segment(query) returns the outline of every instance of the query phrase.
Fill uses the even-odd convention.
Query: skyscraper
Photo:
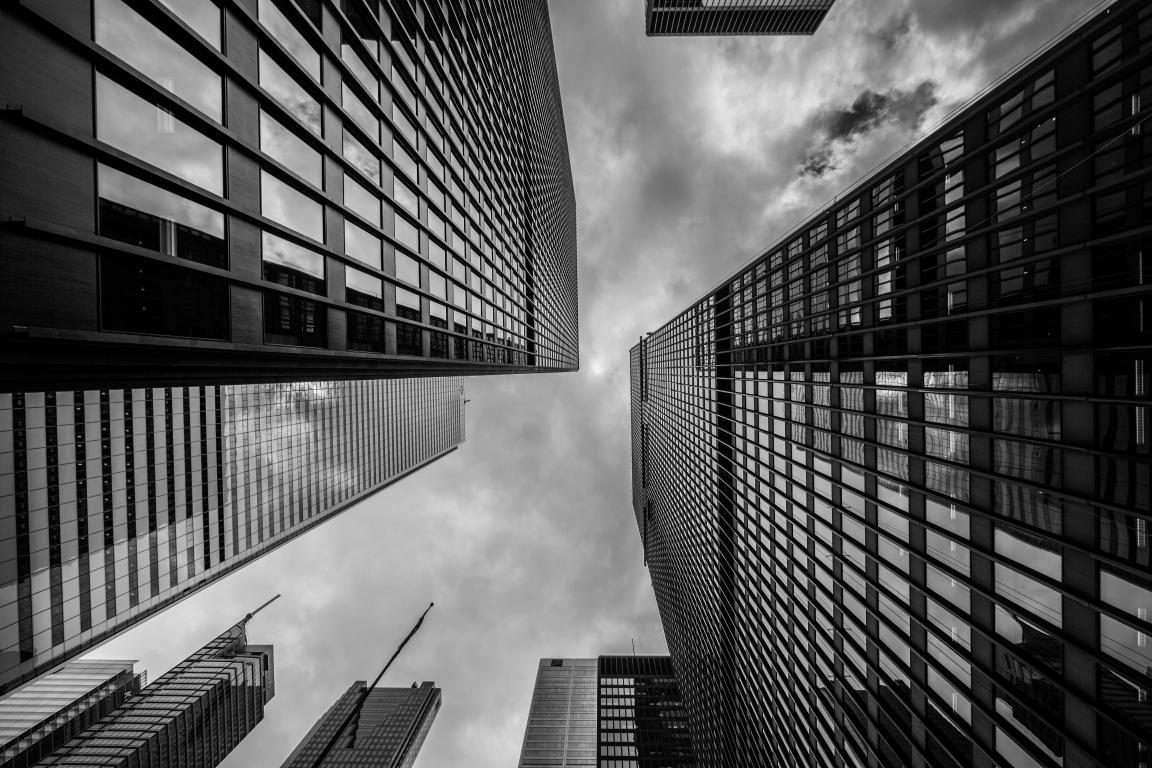
[[[418,379],[101,390],[0,394],[0,692],[7,691],[96,645],[455,449],[464,439],[463,396],[461,379]]]
[[[274,694],[273,646],[247,644],[246,627],[250,614],[112,711],[36,763],[37,767],[92,765],[149,768],[208,768],[218,765],[263,718],[265,706]]]
[[[283,764],[283,768],[312,768],[323,755],[319,766],[334,768],[345,766],[376,766],[380,768],[411,768],[441,706],[441,690],[428,681],[408,688],[374,688],[369,691],[358,716],[344,729],[330,751],[324,756],[324,751],[344,722],[353,712],[367,685],[367,681],[356,681],[317,722]]]
[[[0,7],[0,101],[6,105],[0,125],[0,193],[5,223],[0,235],[0,391],[33,390],[567,370],[578,366],[575,210],[546,0],[468,2],[348,0],[203,0],[53,0]]]
[[[139,691],[145,682],[145,675],[134,673],[134,662],[110,660],[80,660],[71,662],[0,698],[0,766],[20,768],[33,764],[124,703],[126,699]]]
[[[836,0],[645,0],[645,15],[646,33],[650,36],[693,35],[813,35]]]
[[[671,654],[680,678],[698,757],[703,765],[1136,766],[1145,763],[1152,730],[1149,549],[1148,329],[1152,135],[1144,106],[1152,96],[1152,5],[1126,0],[1101,9],[987,90],[936,130],[864,179],[631,350],[633,506]]]
[[[668,656],[601,656],[597,659],[541,659],[518,768],[542,768],[560,766],[597,766],[601,768],[675,768],[695,765],[686,717],[671,660]]]

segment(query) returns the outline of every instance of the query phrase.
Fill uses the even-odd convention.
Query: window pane
[[[378,227],[381,223],[380,202],[378,197],[372,193],[368,189],[346,174],[344,174],[344,201],[345,205]]]
[[[161,0],[159,1],[219,51],[221,48],[221,10],[212,0]]]
[[[259,54],[259,81],[261,86],[314,132],[318,135],[322,135],[322,112],[320,104],[295,80],[282,69],[265,51],[261,50]]]
[[[367,133],[373,141],[379,141],[379,123],[371,111],[346,85],[342,85],[342,105],[356,124]]]
[[[206,65],[180,46],[120,0],[96,0],[94,8],[96,42],[116,55],[163,87],[169,90],[218,122],[222,121],[222,79]]]
[[[418,294],[397,285],[396,290],[396,296],[397,314],[398,316],[419,321],[421,319],[420,306],[420,298]]]
[[[320,154],[293,132],[285,127],[261,109],[260,114],[260,146],[262,151],[317,187],[322,187],[323,162]]]
[[[352,46],[345,42],[341,46],[341,59],[358,80],[367,88],[374,98],[379,99],[379,89],[377,79]]]
[[[398,176],[394,176],[394,197],[396,201],[415,216],[419,215],[418,199],[415,191]]]
[[[396,238],[405,246],[415,252],[419,253],[419,238],[418,231],[414,225],[401,215],[397,214],[395,217],[395,226]]]
[[[276,6],[274,0],[259,0],[258,17],[271,34],[304,68],[315,80],[320,81],[320,57],[296,27]]]
[[[380,185],[380,163],[378,158],[366,148],[345,129],[343,133],[343,157],[377,185]]]
[[[366,230],[347,220],[345,220],[345,253],[349,256],[376,269],[380,269],[381,263],[381,240]]]
[[[186,199],[178,195],[104,165],[98,168],[99,208],[99,234],[163,253],[223,268],[227,267],[227,247],[224,238],[224,214]]]
[[[346,265],[345,269],[346,281],[346,288],[350,291],[354,291],[375,299],[382,299],[383,295],[382,288],[382,280],[352,267]]]
[[[295,296],[290,296],[270,292],[265,294],[264,305],[265,341],[269,343],[319,347],[327,347],[326,308],[317,302]]]
[[[324,213],[322,205],[265,171],[261,171],[261,211],[263,215],[297,232],[320,242],[324,242]]]
[[[291,287],[315,293],[324,294],[325,257],[321,254],[276,236],[265,231],[262,236],[262,254],[264,265],[264,276],[266,280]]]
[[[100,140],[218,195],[223,195],[223,149],[221,145],[188,126],[165,109],[151,103],[101,74],[97,74],[97,136]]]
[[[419,263],[414,259],[402,253],[396,252],[396,274],[399,279],[405,282],[418,287],[420,286],[420,272]]]
[[[105,253],[101,255],[100,290],[101,325],[103,330],[202,338],[228,339],[229,313],[228,283],[223,279],[150,259]]]
[[[398,141],[393,140],[393,157],[398,167],[411,178],[412,181],[418,182],[417,164],[414,158],[403,147]]]

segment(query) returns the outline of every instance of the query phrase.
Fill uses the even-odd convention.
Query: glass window
[[[420,296],[414,292],[397,285],[396,292],[397,316],[419,321],[421,319],[420,304]]]
[[[184,180],[219,195],[224,195],[223,164],[223,149],[221,145],[188,126],[167,110],[148,101],[97,72],[96,83],[97,138]]]
[[[381,311],[383,310],[383,301],[382,280],[376,277],[349,266],[345,266],[346,298],[347,302]]]
[[[324,212],[323,205],[265,171],[261,171],[261,211],[263,215],[276,222],[305,236],[320,242],[324,242]]]
[[[378,81],[369,68],[351,46],[346,41],[341,44],[341,59],[360,83],[367,89],[374,99],[379,99],[379,86]]]
[[[1040,618],[1048,621],[1058,627],[1062,624],[1062,598],[1059,592],[1033,578],[997,562],[995,567],[995,594],[1007,597],[1010,601]]]
[[[221,50],[221,10],[212,0],[159,0],[163,4],[186,24],[218,50]]]
[[[419,234],[417,228],[402,215],[397,214],[395,217],[395,230],[397,240],[405,246],[415,252],[419,253]]]
[[[429,291],[438,298],[442,299],[446,299],[446,281],[444,277],[433,272],[429,272]]]
[[[343,133],[343,157],[378,186],[381,182],[380,167],[380,162],[378,157],[366,148],[345,129]]]
[[[342,105],[354,122],[375,142],[379,142],[379,122],[369,108],[348,88],[346,84],[342,84]]]
[[[379,198],[350,176],[344,173],[344,204],[376,226],[381,226],[381,211]]]
[[[265,341],[269,343],[316,347],[327,347],[326,308],[318,302],[299,297],[270,292],[265,292],[264,304]]]
[[[1011,531],[997,526],[994,533],[994,548],[996,553],[1003,556],[1004,560],[1025,566],[1058,581],[1062,578],[1062,557],[1058,548],[1042,539]]]
[[[224,214],[107,166],[98,165],[99,212],[98,234],[162,253],[222,268],[227,268],[227,246],[224,237]]]
[[[398,176],[394,175],[394,199],[402,206],[409,211],[415,216],[419,216],[418,198],[414,190]]]
[[[361,262],[378,270],[381,266],[381,252],[382,244],[380,238],[350,221],[345,220],[345,254]]]
[[[262,235],[262,256],[264,267],[264,276],[266,280],[309,292],[321,294],[325,293],[325,256],[321,254],[264,231]]]
[[[1143,673],[1152,668],[1152,649],[1149,645],[1147,632],[1102,614],[1100,618],[1100,639],[1102,651]],[[1152,591],[1106,571],[1100,571],[1100,599],[1131,619],[1147,624],[1149,620],[1149,612],[1152,608]]]
[[[447,270],[446,259],[446,253],[443,247],[433,241],[429,241],[429,251],[428,258],[430,262],[442,270]]]
[[[222,78],[204,63],[180,46],[120,0],[96,0],[94,5],[95,41],[163,87],[172,92],[218,122],[222,122]]]
[[[104,253],[100,259],[100,298],[101,326],[103,330],[200,338],[227,339],[229,334],[229,289],[227,280],[151,259]]]
[[[416,161],[412,156],[399,142],[393,139],[393,157],[398,168],[410,177],[414,182],[418,182],[418,167]]]
[[[418,287],[420,286],[420,271],[419,262],[411,257],[397,251],[396,256],[396,274],[399,279],[405,282]]]
[[[322,110],[320,104],[294,79],[279,66],[265,51],[261,50],[259,54],[259,83],[264,89],[293,114],[318,135],[322,135]]]
[[[300,64],[315,80],[321,81],[321,63],[319,54],[306,39],[293,22],[289,20],[277,6],[275,0],[259,0],[258,11],[259,20],[271,34]]]
[[[260,146],[262,151],[317,187],[323,187],[323,161],[321,155],[307,143],[264,111],[260,109]]]

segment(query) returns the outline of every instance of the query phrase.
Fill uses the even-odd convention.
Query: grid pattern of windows
[[[599,768],[673,768],[695,765],[688,729],[687,719],[671,659],[667,656],[601,656],[598,660],[599,679],[598,696],[598,714]]]
[[[131,697],[119,707],[53,751],[37,766],[90,765],[149,768],[172,766],[217,766],[263,718],[265,705],[274,696],[274,675],[271,646],[247,645],[245,618]]]
[[[673,658],[679,671],[698,759],[705,765],[1136,766],[1146,764],[1152,726],[1147,638],[1152,597],[1147,529],[1152,517],[1148,439],[1149,281],[1152,144],[1142,107],[1152,86],[1152,6],[1124,0],[1088,21],[890,164],[849,190],[732,279],[632,348],[633,508]]]
[[[87,36],[29,5],[4,15],[4,27],[45,29],[46,38],[27,50],[48,65],[67,51],[84,50],[92,64],[56,73],[94,94],[95,134],[68,137],[94,146],[73,172],[98,179],[96,200],[59,199],[57,211],[89,210],[69,233],[28,221],[19,246],[44,249],[46,240],[95,251],[100,281],[96,291],[76,296],[78,312],[92,315],[78,324],[38,315],[36,302],[12,311],[13,325],[66,331],[112,355],[142,355],[141,363],[156,366],[136,345],[224,366],[234,345],[267,358],[272,377],[301,379],[301,363],[322,379],[326,370],[370,374],[391,368],[468,373],[575,369],[578,363],[575,209],[547,6],[543,0],[481,3],[360,0],[260,0],[251,11],[206,2],[165,4],[149,0],[89,0],[94,26]],[[39,145],[29,156],[29,165],[56,160],[59,126],[36,125]],[[366,274],[383,288],[374,303],[345,287],[350,269]],[[11,351],[40,359],[64,353],[64,341],[49,347],[16,344]],[[11,286],[37,280],[36,275],[11,261],[3,281]],[[414,316],[407,316],[394,295],[402,282],[415,299]],[[22,217],[20,193],[9,196],[13,215]],[[53,275],[55,282],[88,279],[68,272]]]
[[[0,608],[0,690],[6,690],[87,649],[132,624],[452,450],[463,441],[463,386],[460,379],[420,379],[103,390],[0,394]]]
[[[597,768],[597,700],[598,676],[596,659],[541,659],[535,684],[518,768]]]
[[[369,692],[355,721],[341,731],[335,743],[320,765],[332,768],[361,766],[377,768],[411,768],[441,706],[441,690],[428,681],[409,688],[375,688]],[[364,695],[366,681],[357,681],[317,722],[283,764],[283,768],[311,768],[354,709],[358,700]]]
[[[683,0],[645,0],[645,15],[646,33],[650,36],[677,35],[810,35],[815,32],[836,0],[708,0],[704,2],[687,2]]]

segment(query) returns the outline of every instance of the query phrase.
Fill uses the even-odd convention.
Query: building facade
[[[145,673],[135,674],[133,661],[99,660],[81,660],[71,662],[0,698],[0,766],[7,768],[25,768],[32,765],[124,703],[127,698],[139,692],[145,683]]]
[[[461,379],[421,378],[417,379],[101,390],[0,394],[0,692],[4,692],[85,651],[455,449],[464,440],[463,391]]]
[[[442,692],[431,682],[414,683],[410,688],[374,688],[368,692],[358,715],[353,715],[359,700],[365,695],[366,681],[356,681],[317,722],[283,764],[283,768],[295,768],[373,766],[380,768],[411,768],[441,706]],[[336,740],[327,754],[323,753],[335,736]],[[348,723],[349,717],[354,717],[354,722]]]
[[[318,0],[52,0],[37,3],[5,3],[0,13],[6,43],[0,51],[0,143],[7,148],[0,160],[0,247],[6,256],[0,275],[0,391],[573,370],[578,366],[575,210],[546,1]]]
[[[272,645],[248,645],[246,629],[250,614],[83,731],[34,764],[38,767],[92,765],[140,768],[210,768],[221,763],[236,745],[263,719],[265,707],[275,693]]]
[[[1146,764],[1152,730],[1149,507],[1148,386],[1152,138],[1152,6],[1129,0],[1109,4],[982,94],[935,131],[852,188],[631,350],[633,505],[665,631],[684,694],[697,756],[703,765],[1099,766],[1133,768]]]
[[[687,724],[687,719],[670,656],[601,656],[596,659],[541,659],[528,718],[519,768],[549,768],[579,766],[602,768],[673,768],[696,765]]]
[[[645,15],[646,35],[651,36],[717,35],[813,35],[836,0],[645,0]]]

